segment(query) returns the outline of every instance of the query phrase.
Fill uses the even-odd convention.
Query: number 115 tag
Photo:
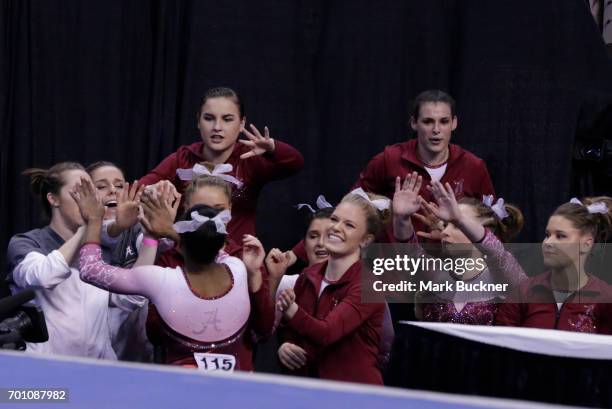
[[[202,353],[194,353],[194,357],[197,363],[199,370],[210,372],[220,371],[225,372],[233,372],[236,365],[236,360],[235,356],[226,354]]]

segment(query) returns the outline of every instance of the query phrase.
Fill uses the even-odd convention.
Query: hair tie
[[[607,206],[604,202],[596,202],[587,206],[586,206],[578,199],[574,197],[574,198],[571,199],[569,203],[576,204],[586,207],[587,211],[591,214],[599,213],[600,214],[606,214],[610,211],[609,210]]]
[[[333,208],[334,206],[329,203],[322,194],[317,197],[316,203],[316,207],[320,210],[327,208]],[[304,207],[306,207],[310,210],[311,214],[316,212],[313,207],[306,203],[300,203],[296,205],[297,209],[299,210]]]
[[[199,229],[202,225],[208,221],[214,221],[217,233],[227,234],[226,225],[231,219],[231,212],[228,210],[223,210],[215,216],[211,218],[201,215],[196,211],[191,211],[191,220],[180,221],[173,224],[173,228],[179,233],[193,232]]]
[[[215,165],[214,169],[211,171],[203,165],[199,164],[195,164],[191,169],[180,168],[176,170],[176,173],[181,180],[189,181],[194,179],[195,177],[203,175],[217,177],[235,185],[238,188],[242,187],[243,182],[227,173],[231,172],[233,169],[233,165],[226,163]]]
[[[361,188],[357,188],[350,192],[350,194],[354,194],[363,198],[368,201],[368,202],[379,210],[381,211],[389,209],[391,201],[388,199],[379,199],[371,200],[365,191]]]
[[[491,209],[500,221],[510,216],[509,215],[505,208],[505,203],[503,198],[498,198],[494,205],[493,202],[494,198],[493,195],[483,195],[482,203]]]

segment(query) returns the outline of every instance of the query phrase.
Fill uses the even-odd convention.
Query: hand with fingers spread
[[[118,194],[117,201],[115,228],[120,232],[130,228],[138,222],[139,208],[140,198],[145,187],[139,184],[136,180],[132,185],[126,184],[123,190]]]
[[[448,182],[444,185],[437,181],[434,181],[431,185],[427,187],[433,195],[436,203],[434,203],[423,201],[423,206],[433,213],[438,218],[446,222],[450,222],[456,224],[461,219],[462,215],[460,210],[453,190]]]
[[[396,179],[395,186],[395,192],[393,198],[393,214],[401,217],[410,216],[419,210],[421,206],[421,198],[419,194],[422,183],[422,177],[416,172],[412,172],[412,174],[407,175],[402,185],[399,175]]]
[[[83,220],[87,223],[94,221],[98,221],[101,223],[105,213],[105,208],[102,202],[98,197],[95,188],[90,180],[83,177],[81,177],[80,182],[76,184],[70,192],[70,194],[77,204]]]
[[[178,199],[174,199],[174,194],[168,189],[162,189],[162,193],[160,194],[150,190],[144,192],[141,198],[142,212],[139,216],[139,220],[147,232],[152,237],[161,238],[166,237],[178,242],[179,237],[173,226],[180,200],[180,194]],[[169,199],[173,197],[174,203]]]
[[[250,151],[245,153],[240,156],[241,159],[245,159],[263,154],[267,152],[274,152],[275,148],[274,139],[270,138],[268,126],[264,127],[264,135],[262,136],[258,129],[253,124],[249,124],[252,132],[250,132],[245,128],[243,132],[247,136],[248,140],[244,140],[240,139],[239,142],[245,145],[251,149]]]
[[[306,364],[307,360],[307,355],[306,351],[302,348],[294,344],[288,342],[284,342],[280,347],[278,351],[278,355],[281,362],[284,366],[291,370],[295,370],[301,368]]]
[[[441,233],[444,228],[444,223],[433,213],[424,206],[422,206],[421,211],[423,214],[419,213],[415,213],[411,216],[418,220],[424,225],[428,227],[429,231],[416,231],[417,236],[425,238],[429,240],[436,241],[440,241],[442,237]]]

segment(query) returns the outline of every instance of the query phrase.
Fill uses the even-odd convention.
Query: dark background
[[[268,124],[274,137],[296,146],[306,158],[306,170],[291,180],[270,184],[261,196],[257,230],[267,246],[291,246],[303,233],[302,216],[291,207],[299,202],[312,202],[321,192],[334,204],[350,187],[368,160],[385,146],[409,138],[407,113],[412,97],[426,88],[442,88],[458,99],[459,127],[453,140],[486,160],[498,193],[523,208],[527,220],[522,240],[539,241],[549,213],[572,194],[609,193],[606,163],[572,166],[572,153],[575,137],[586,140],[612,135],[610,108],[612,104],[612,67],[600,35],[584,0],[509,0],[505,1],[439,0],[338,1],[328,0],[266,0],[182,1],[108,0],[102,1],[0,0],[0,117],[1,143],[0,258],[4,256],[9,236],[44,224],[38,203],[30,197],[27,180],[19,174],[25,167],[47,167],[58,161],[75,160],[87,164],[98,159],[112,160],[124,168],[129,179],[140,177],[180,145],[197,141],[196,115],[202,95],[210,87],[224,85],[240,91],[246,103],[247,120],[261,127]]]

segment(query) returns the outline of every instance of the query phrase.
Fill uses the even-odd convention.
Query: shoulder
[[[460,146],[455,144],[451,144],[450,147],[451,152],[451,156],[456,158],[455,160],[461,163],[464,167],[466,165],[476,167],[486,167],[484,160],[473,153],[465,149]]]
[[[234,274],[238,273],[242,273],[246,274],[246,267],[241,259],[233,256],[228,255],[224,253],[223,255],[220,255],[218,261],[219,263],[227,265]]]
[[[44,244],[52,241],[52,237],[48,229],[43,228],[41,229],[35,229],[24,233],[20,233],[13,236],[10,240],[8,248],[9,252],[13,249],[26,247],[30,247],[33,249],[45,247]]]

